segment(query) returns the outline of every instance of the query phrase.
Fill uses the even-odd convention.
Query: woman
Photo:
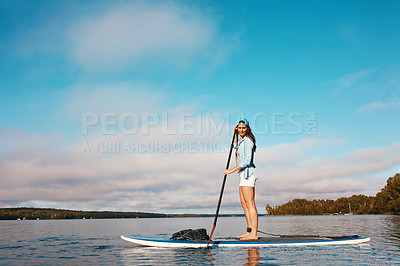
[[[236,150],[236,165],[234,168],[225,170],[224,175],[230,174],[237,171],[240,180],[239,189],[240,200],[245,214],[247,225],[247,232],[237,238],[244,240],[258,240],[258,214],[255,203],[255,183],[258,177],[257,171],[253,161],[256,148],[255,142],[255,138],[251,131],[249,123],[246,119],[243,119],[238,122],[238,125],[234,127],[234,131],[238,132],[241,138],[238,144],[238,138],[236,133],[234,140],[234,146]]]

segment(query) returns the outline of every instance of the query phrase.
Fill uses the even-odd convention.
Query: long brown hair
[[[254,151],[256,151],[256,140],[254,135],[253,134],[249,125],[245,125],[247,126],[246,135],[244,135],[248,137],[253,141],[254,145]],[[245,123],[245,121],[241,120],[240,119],[239,123]]]

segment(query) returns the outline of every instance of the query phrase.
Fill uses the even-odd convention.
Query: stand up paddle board
[[[266,237],[260,238],[256,241],[240,241],[239,239],[219,240],[210,241],[210,247],[258,247],[281,246],[298,246],[321,245],[333,245],[356,244],[364,243],[370,241],[371,238],[355,235],[353,236],[337,236],[329,237],[315,236],[311,237],[303,236],[292,236],[270,237]],[[155,237],[133,236],[121,236],[122,239],[139,245],[155,247],[193,248],[203,248],[207,247],[207,241],[176,240],[173,240],[167,237]]]

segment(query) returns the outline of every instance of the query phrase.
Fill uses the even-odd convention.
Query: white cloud
[[[59,143],[43,136],[41,141],[30,147],[36,152],[27,157],[21,151],[13,151],[1,158],[0,169],[2,201],[26,201],[30,200],[55,202],[74,201],[81,201],[83,207],[86,201],[105,201],[112,205],[114,201],[122,201],[129,206],[150,205],[154,210],[165,205],[157,195],[162,195],[168,191],[170,209],[174,203],[179,207],[183,207],[174,195],[180,194],[187,199],[185,206],[189,202],[199,205],[210,203],[201,196],[207,198],[216,193],[218,189],[210,193],[213,188],[217,187],[220,179],[213,179],[222,175],[225,153],[185,153],[181,152],[171,153],[101,153],[91,152],[83,153],[78,149],[71,148],[67,150],[61,149]],[[38,137],[24,132],[26,141],[30,141]],[[21,148],[16,140],[8,139],[13,142],[16,149]],[[46,140],[48,144],[47,148],[41,144]],[[151,200],[146,194],[155,195]],[[179,193],[182,189],[185,193]],[[1,138],[5,137],[1,133]]]
[[[64,5],[62,9],[57,8],[44,17],[41,13],[34,24],[21,27],[13,44],[18,55],[28,59],[38,55],[41,59],[41,64],[35,64],[29,75],[33,78],[51,71],[55,72],[60,71],[70,73],[83,70],[84,74],[99,74],[103,76],[128,75],[132,76],[138,73],[159,72],[179,73],[194,67],[199,74],[209,74],[231,57],[234,50],[240,45],[240,34],[233,32],[222,32],[220,26],[221,18],[214,6],[209,7],[202,5],[201,9],[196,3],[181,3],[165,2],[151,3],[147,1],[116,1],[108,2],[96,2],[85,3],[69,2]]]
[[[308,199],[319,198],[338,197],[356,194],[363,194],[372,191],[374,196],[384,184],[373,181],[378,177],[385,179],[389,176],[382,176],[382,173],[395,169],[400,161],[400,143],[396,143],[388,147],[374,147],[355,150],[333,158],[317,156],[298,156],[295,161],[289,157],[286,162],[282,161],[269,164],[268,168],[260,169],[261,176],[267,181],[262,189],[265,191],[274,191],[271,196],[266,196],[266,198],[274,196],[272,202],[278,202],[282,203],[296,197],[305,197]],[[300,154],[305,153],[300,147],[301,142],[290,145],[293,150]],[[278,150],[273,148],[264,148],[265,150],[274,150],[278,157],[284,156]],[[268,166],[268,160],[262,164]]]
[[[14,149],[7,152],[0,159],[0,176],[2,184],[0,190],[2,205],[10,205],[10,201],[24,203],[35,202],[38,206],[42,203],[66,208],[163,211],[195,209],[213,212],[218,197],[222,179],[222,173],[226,162],[227,150],[219,152],[153,152],[145,153],[115,152],[82,152],[80,148],[83,139],[79,139],[67,149],[63,148],[59,140],[45,135],[41,136],[18,131],[14,131],[15,138],[10,137],[9,133],[0,131],[0,139],[8,141]],[[330,146],[341,145],[343,141],[332,139],[323,140],[305,140],[291,144],[284,144],[271,147],[258,147],[256,154],[256,161],[261,176],[257,182],[257,202],[262,208],[266,204],[280,204],[295,197],[316,198],[333,198],[372,191],[376,192],[385,184],[375,182],[376,177],[396,166],[400,160],[400,142],[388,147],[380,147],[360,149],[332,158],[310,155]],[[235,174],[229,176],[224,195],[223,206],[228,209],[233,207],[240,210],[237,188],[237,178]],[[29,155],[24,153],[24,143],[31,143]],[[25,142],[20,143],[18,135],[24,135]]]
[[[333,81],[326,83],[326,86],[333,87],[331,96],[336,96],[344,92],[351,92],[359,90],[363,90],[367,88],[371,89],[375,89],[375,84],[371,84],[367,81],[372,77],[370,76],[376,75],[379,71],[379,67],[375,67],[366,69],[347,74]]]
[[[350,99],[359,105],[357,111],[361,113],[365,112],[388,111],[398,110],[400,106],[400,67],[396,65],[387,65],[389,66],[375,67],[366,69],[345,75],[325,85],[332,87],[332,96],[337,97],[341,94],[342,100],[346,102]]]
[[[165,107],[166,92],[159,88],[154,88],[154,86],[150,84],[127,81],[126,82],[108,83],[97,84],[83,83],[79,84],[67,89],[67,93],[63,96],[66,100],[66,101],[61,111],[64,115],[73,116],[79,116],[83,113],[87,112],[100,113],[113,113],[111,112],[120,113],[128,112],[139,113],[143,113],[163,110]]]
[[[149,61],[154,64],[165,59],[170,63],[176,64],[187,63],[195,57],[201,56],[202,51],[210,46],[215,37],[216,26],[213,20],[195,9],[176,5],[171,3],[151,6],[146,4],[130,3],[116,5],[102,14],[82,19],[74,24],[69,33],[69,38],[72,48],[73,57],[78,61],[81,66],[87,69],[107,69],[135,64],[147,65]]]
[[[336,83],[341,87],[348,87],[354,84],[359,81],[368,77],[379,69],[376,67],[373,68],[370,68],[359,71],[352,73],[346,75],[336,80],[335,83]]]
[[[396,109],[400,108],[400,98],[398,97],[392,97],[390,98],[389,98],[384,101],[376,101],[368,103],[360,107],[359,107],[358,111],[361,112],[375,111],[390,110]]]
[[[269,167],[272,165],[284,165],[293,164],[300,161],[304,160],[305,156],[311,152],[315,152],[317,150],[322,150],[328,147],[332,147],[345,144],[347,141],[330,138],[325,139],[304,139],[297,142],[295,144],[291,143],[283,143],[273,146],[257,150],[257,163],[262,166]]]
[[[175,102],[174,108],[168,109],[162,104],[169,98],[161,93],[155,96],[150,85],[126,83],[118,83],[99,86],[84,84],[72,88],[65,96],[66,100],[59,113],[70,115],[74,120],[83,113],[89,112],[100,116],[99,121],[94,127],[90,127],[87,134],[80,134],[66,145],[62,136],[33,134],[19,130],[0,130],[0,145],[2,152],[0,159],[0,179],[3,185],[0,190],[2,205],[10,205],[12,201],[21,204],[46,204],[52,208],[57,201],[59,207],[70,208],[76,206],[80,209],[122,209],[134,208],[146,210],[172,209],[174,204],[179,208],[190,206],[208,206],[217,192],[228,146],[223,139],[226,129],[230,134],[231,126],[223,121],[224,117],[217,114],[201,114],[201,105],[186,106]],[[136,115],[139,119],[138,131],[134,133],[126,133],[121,131],[127,125],[120,125],[120,117],[126,113]],[[109,120],[116,121],[115,133],[106,134],[103,124],[107,122],[100,117],[107,113],[115,113]],[[150,125],[145,120],[151,113],[160,119]],[[208,146],[195,147],[191,144],[220,144],[216,147]],[[165,152],[162,150],[165,144],[171,149]],[[128,144],[133,144],[133,149],[124,149]],[[85,143],[89,143],[88,151],[84,149]],[[173,197],[180,194],[185,200]],[[217,149],[223,152],[211,152]],[[186,193],[179,193],[180,189]],[[164,117],[164,111],[168,116]]]
[[[372,96],[380,98],[385,95],[396,95],[400,93],[400,68],[396,64],[383,67],[373,67],[347,74],[333,81],[326,83],[327,86],[332,87],[332,96],[336,96],[346,91],[347,95],[351,95],[351,93],[357,93],[357,95],[364,94],[369,94]]]
[[[82,143],[88,142],[92,143],[97,142],[119,142],[122,146],[130,142],[141,143],[165,144],[184,143],[191,145],[198,143],[204,145],[215,144],[217,145],[206,150],[222,149],[226,142],[221,138],[231,133],[230,117],[228,113],[222,114],[218,113],[204,112],[201,101],[194,104],[181,103],[174,99],[174,94],[165,92],[148,84],[137,84],[129,82],[105,84],[98,86],[91,84],[81,84],[70,89],[68,93],[64,96],[67,100],[57,113],[61,116],[70,118],[76,129],[75,134],[79,137],[78,141],[82,148]],[[170,101],[174,101],[174,107],[168,108]]]

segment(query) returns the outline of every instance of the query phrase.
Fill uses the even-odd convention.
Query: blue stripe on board
[[[294,243],[314,243],[325,242],[340,241],[338,242],[345,241],[359,239],[366,239],[366,237],[349,237],[351,238],[337,239],[327,239],[303,241],[268,241],[264,242],[260,241],[238,241],[240,240],[234,241],[212,241],[209,243],[213,245],[222,243],[225,244],[234,244],[238,245],[243,244],[265,244]],[[165,243],[185,243],[192,244],[206,243],[208,242],[200,241],[178,240],[171,240],[170,238],[154,237],[129,236],[125,236],[128,238],[140,240],[156,242]]]

